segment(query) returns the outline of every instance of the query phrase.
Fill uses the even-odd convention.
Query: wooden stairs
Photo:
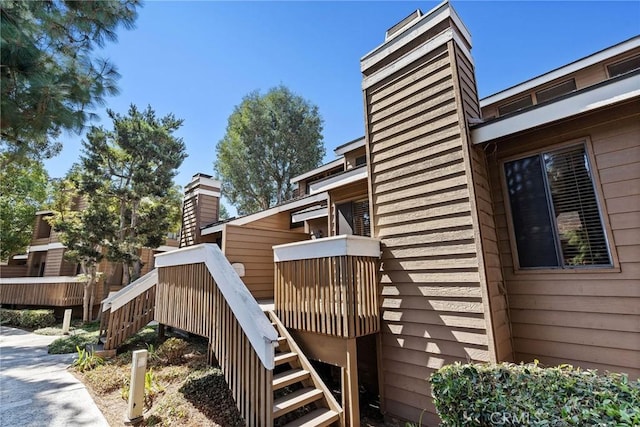
[[[335,425],[344,425],[343,411],[329,390],[320,378],[315,370],[274,312],[266,312],[278,334],[278,347],[275,354],[275,366],[273,378],[273,418],[275,426],[298,427],[317,427]]]

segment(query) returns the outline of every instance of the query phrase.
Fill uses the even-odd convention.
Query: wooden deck
[[[378,256],[341,253],[336,243],[343,239],[369,243],[376,247],[373,251],[379,255],[379,244],[376,240],[352,236],[337,236],[337,238],[321,239],[274,247],[275,252],[293,248],[292,255],[294,259],[286,255],[278,257],[275,266],[275,310],[286,327],[309,332],[332,335],[344,338],[354,338],[378,332],[380,327],[378,280]],[[330,255],[305,258],[305,251]],[[319,246],[335,245],[325,254]]]

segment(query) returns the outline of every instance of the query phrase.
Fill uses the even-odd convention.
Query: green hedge
[[[626,375],[618,374],[599,375],[593,370],[581,370],[568,365],[544,368],[535,363],[518,365],[506,363],[494,365],[456,363],[442,368],[431,376],[431,381],[435,405],[444,426],[487,426],[504,425],[567,426],[640,426],[640,382],[629,381]]]
[[[0,324],[9,326],[13,326],[21,328],[32,329],[42,328],[52,326],[56,324],[56,319],[52,310],[16,310],[0,309]]]

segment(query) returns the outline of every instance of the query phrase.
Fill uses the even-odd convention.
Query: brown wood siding
[[[621,60],[634,55],[640,53],[640,47],[632,50],[616,56],[605,63],[601,62],[590,66],[576,72],[535,87],[529,90],[521,92],[498,102],[486,105],[482,109],[482,117],[487,118],[498,116],[498,106],[504,105],[514,101],[527,94],[531,95],[536,104],[535,92],[554,86],[571,78],[575,79],[577,91],[601,82],[609,78],[607,70],[607,65]]]
[[[334,236],[338,234],[336,223],[336,205],[344,202],[360,200],[368,198],[367,180],[362,180],[357,182],[340,187],[333,190],[329,191],[329,202],[330,210],[329,215],[330,235]]]
[[[28,277],[28,270],[27,265],[2,265],[0,268],[0,277],[3,278],[24,277]]]
[[[478,217],[477,221],[481,247],[482,256],[484,260],[484,273],[486,277],[487,299],[487,306],[491,313],[494,342],[497,361],[513,361],[513,352],[511,340],[511,327],[508,309],[508,302],[502,272],[494,214],[486,155],[482,147],[473,146],[467,141],[469,147],[470,163],[473,180],[475,199],[475,207]],[[479,117],[480,113],[474,67],[457,47],[456,54],[457,74],[460,86],[460,91],[468,134],[468,120]]]
[[[199,227],[203,227],[218,221],[219,199],[216,197],[210,195],[198,194],[199,220]],[[220,190],[214,189],[218,191]]]
[[[155,259],[154,257],[154,253],[153,249],[145,248],[140,249],[140,257],[143,264],[141,270],[140,277],[146,274],[154,268]]]
[[[498,245],[503,263],[503,273],[508,292],[513,332],[513,342],[516,361],[537,359],[544,364],[572,363],[577,366],[626,372],[637,378],[640,374],[640,114],[640,106],[637,102],[575,120],[560,126],[550,127],[499,143],[496,154],[489,156],[493,197],[495,205]],[[515,271],[502,187],[503,183],[499,172],[502,160],[526,153],[550,149],[570,141],[578,141],[589,138],[595,161],[596,188],[604,198],[600,200],[604,222],[609,224],[608,239],[617,268],[596,270],[534,271]]]
[[[230,263],[242,263],[245,268],[245,276],[241,278],[255,299],[274,298],[274,275],[273,246],[309,239],[308,234],[279,230],[270,230],[245,226],[237,226],[226,224],[223,231],[223,252]]]
[[[383,319],[381,344],[382,390],[386,412],[406,419],[417,420],[422,410],[427,409],[426,422],[434,425],[438,423],[428,381],[430,373],[446,364],[458,361],[489,361],[495,358],[492,341],[487,331],[489,320],[486,316],[484,265],[480,248],[482,244],[473,228],[480,220],[474,210],[475,205],[464,115],[473,116],[478,114],[473,74],[468,63],[458,65],[451,41],[447,46],[437,49],[365,91],[365,100],[373,225],[375,236],[380,238],[383,246],[382,273],[382,313]]]
[[[278,230],[290,230],[291,221],[290,216],[290,212],[281,212],[273,215],[250,222],[244,225],[254,228],[258,228]]]
[[[58,249],[51,249],[47,251],[45,268],[44,273],[44,277],[55,276],[59,276],[63,260],[64,248]]]

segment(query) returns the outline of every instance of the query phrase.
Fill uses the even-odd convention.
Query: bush
[[[21,328],[30,329],[43,328],[52,326],[56,324],[56,320],[52,310],[16,310],[0,309],[0,324],[5,325],[13,326]]]
[[[161,359],[165,360],[169,364],[178,364],[182,362],[188,346],[187,342],[179,338],[172,337],[168,339],[158,347],[157,352],[157,356]]]
[[[98,332],[93,333],[86,333],[68,336],[59,338],[52,342],[48,347],[48,354],[67,354],[76,352],[76,347],[85,348],[87,344],[96,344],[98,341]]]
[[[582,371],[569,365],[547,368],[540,367],[537,363],[519,365],[504,363],[498,365],[464,364],[457,363],[443,367],[430,377],[436,409],[445,426],[535,425],[560,426],[632,426],[640,424],[640,382],[630,381],[626,375],[609,373],[600,376],[593,370]]]

